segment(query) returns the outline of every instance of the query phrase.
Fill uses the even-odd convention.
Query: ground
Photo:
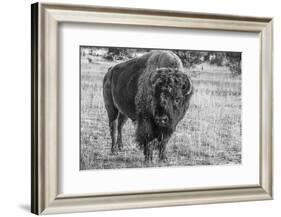
[[[239,164],[241,160],[241,76],[237,75],[232,75],[227,67],[222,67],[206,64],[201,64],[192,69],[186,69],[186,71],[191,77],[194,87],[194,93],[192,97],[189,109],[183,120],[179,123],[175,132],[167,145],[167,153],[168,161],[165,163],[158,163],[158,157],[155,156],[152,166],[185,166]],[[81,114],[80,149],[80,170],[92,169],[123,168],[130,168],[145,167],[143,152],[138,147],[134,139],[134,124],[129,120],[123,128],[123,137],[124,149],[117,154],[111,154],[111,141],[109,131],[107,114],[103,103],[102,86],[102,80],[109,67],[119,62],[107,61],[100,57],[96,57],[91,63],[85,58],[81,58],[81,106],[80,110]]]

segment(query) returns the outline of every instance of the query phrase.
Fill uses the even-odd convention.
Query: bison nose
[[[166,115],[158,117],[157,116],[157,121],[162,124],[167,124],[168,120],[168,116]]]

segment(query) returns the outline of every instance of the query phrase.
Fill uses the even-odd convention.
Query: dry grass
[[[194,94],[192,98],[190,107],[184,118],[179,124],[176,130],[168,144],[167,149],[168,163],[159,163],[156,155],[152,166],[160,166],[213,165],[236,164],[241,163],[241,77],[232,77],[227,68],[223,67],[216,67],[205,64],[202,69],[201,65],[193,70],[191,74],[194,87]],[[80,169],[130,168],[145,167],[143,163],[144,157],[142,151],[138,149],[137,145],[134,140],[134,127],[131,121],[128,121],[124,127],[123,134],[124,150],[115,155],[110,154],[111,141],[109,133],[107,114],[103,104],[102,87],[102,83],[103,77],[109,67],[117,62],[109,62],[98,58],[92,63],[88,63],[86,59],[81,59],[81,134]]]

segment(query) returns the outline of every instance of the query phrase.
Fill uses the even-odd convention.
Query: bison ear
[[[191,81],[190,78],[187,77],[186,81],[185,82],[182,87],[182,91],[184,96],[187,96],[192,94],[193,92],[193,86]]]

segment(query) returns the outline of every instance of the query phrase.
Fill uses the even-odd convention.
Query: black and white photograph
[[[274,161],[279,159],[273,149],[275,122],[274,109],[276,105],[274,83],[278,83],[273,75],[275,65],[273,53],[275,47],[273,30],[274,24],[270,11],[264,14],[263,6],[255,12],[239,13],[252,5],[244,4],[231,5],[234,14],[221,4],[198,4],[198,9],[190,4],[173,4],[165,9],[164,4],[147,7],[140,5],[97,4],[93,5],[37,2],[31,5],[31,28],[27,28],[31,37],[30,61],[12,58],[7,69],[19,60],[31,68],[31,75],[26,83],[21,79],[4,79],[6,86],[4,93],[14,93],[7,102],[14,103],[8,109],[15,108],[11,116],[4,112],[11,133],[2,144],[9,144],[13,137],[32,143],[26,156],[32,160],[28,162],[30,172],[5,166],[7,170],[31,175],[26,179],[31,185],[23,191],[18,190],[16,196],[9,191],[11,201],[24,193],[19,208],[25,207],[26,193],[30,199],[30,211],[35,214],[60,214],[120,210],[133,209],[155,216],[144,208],[158,208],[155,212],[162,216],[179,215],[188,206],[216,204],[220,211],[215,213],[228,213],[232,216],[252,214],[254,210],[237,209],[236,202],[247,202],[259,213],[265,213],[261,209],[257,211],[256,207],[262,207],[263,200],[275,200],[264,202],[265,207],[272,203],[277,204],[274,197]],[[15,137],[15,132],[23,132],[14,128],[23,121],[18,118],[11,119],[21,111],[25,101],[29,112],[29,121],[31,133]],[[210,210],[188,208],[197,216],[210,215]],[[16,86],[25,91],[27,85],[31,84],[26,97],[18,97],[24,91],[14,91]],[[11,156],[12,151],[6,150],[6,163],[21,156]],[[6,43],[9,51],[5,56],[14,57],[15,49],[11,49],[12,43]],[[182,206],[177,211],[174,207],[167,214],[168,207]],[[229,212],[230,206],[241,212]],[[7,213],[15,209],[8,206]],[[15,172],[14,180],[21,174]],[[161,206],[167,208],[161,213]]]
[[[80,170],[129,168],[191,166],[222,165],[241,164],[242,160],[241,99],[241,68],[242,52],[186,50],[177,50],[138,48],[80,46]]]

